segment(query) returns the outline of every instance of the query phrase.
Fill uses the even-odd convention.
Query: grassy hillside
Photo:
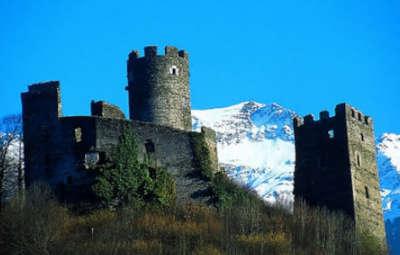
[[[294,216],[284,208],[264,205],[252,195],[234,198],[229,205],[219,209],[198,205],[176,206],[161,206],[153,204],[124,206],[114,210],[102,209],[79,214],[57,203],[46,186],[34,186],[27,193],[16,198],[0,211],[0,254],[141,254],[299,254],[382,254],[376,241],[367,235],[354,233],[351,222],[340,214],[334,214],[322,209],[311,209],[301,205]]]

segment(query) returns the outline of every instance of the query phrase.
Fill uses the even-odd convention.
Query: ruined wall
[[[201,133],[193,132],[190,133],[190,143],[193,153],[193,163],[198,172],[200,177],[206,180],[212,180],[213,174],[219,170],[217,151],[216,138],[216,132],[212,129],[205,127],[201,127]]]
[[[124,119],[125,119],[125,115],[124,114],[119,107],[116,106],[108,103],[104,101],[92,101],[91,104],[91,115],[94,116],[109,118]]]
[[[335,116],[329,118],[329,113],[325,111],[320,113],[320,118],[317,122],[311,115],[304,116],[304,120],[300,118],[294,119],[296,158],[294,195],[296,201],[303,199],[310,205],[325,206],[331,209],[344,211],[354,219],[357,227],[368,229],[385,243],[385,236],[376,163],[374,137],[371,118],[365,116],[347,104],[336,105]]]
[[[198,155],[194,152],[192,141],[193,133],[165,126],[156,125],[151,123],[104,117],[110,115],[109,107],[102,103],[93,105],[92,109],[96,116],[85,116],[61,117],[59,109],[61,105],[59,91],[59,83],[30,88],[29,92],[23,93],[24,117],[24,130],[26,138],[25,160],[26,166],[26,177],[28,185],[36,181],[43,181],[49,184],[57,193],[62,200],[67,200],[72,202],[90,200],[90,189],[94,176],[90,168],[105,161],[114,146],[118,144],[123,133],[127,128],[132,128],[136,136],[140,160],[146,160],[154,167],[164,167],[176,180],[177,201],[181,203],[198,202],[207,203],[209,198],[207,193],[208,183],[198,175],[199,169],[196,164]],[[201,133],[196,133],[203,143],[208,152],[206,156],[211,166],[217,169],[218,165],[216,150],[215,132],[204,127]],[[118,112],[111,111],[113,117],[119,117]]]
[[[189,84],[189,64],[187,52],[179,51],[174,47],[165,47],[165,55],[158,55],[156,46],[145,47],[145,52],[144,57],[139,57],[138,51],[133,51],[129,56],[127,68],[128,74],[128,83],[130,118],[134,120],[149,122],[160,125],[168,126],[188,131],[191,131],[191,114]]]
[[[141,160],[150,160],[155,167],[163,167],[174,177],[176,184],[177,201],[180,203],[199,202],[207,203],[209,199],[207,193],[208,183],[200,178],[197,173],[198,170],[194,163],[194,156],[190,138],[192,133],[171,128],[138,121],[120,121],[116,120],[100,118],[96,120],[96,150],[101,151],[108,151],[112,146],[117,144],[124,129],[131,125],[136,136],[139,151]]]
[[[217,142],[216,144],[217,138],[216,133],[213,129],[205,127],[201,127],[201,133],[204,138],[204,140],[205,144],[208,149],[209,153],[210,166],[211,168],[214,172],[219,171],[218,153],[217,150]]]

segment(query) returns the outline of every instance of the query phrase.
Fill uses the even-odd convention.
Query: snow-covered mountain
[[[276,104],[266,105],[253,102],[245,102],[225,108],[198,111],[196,110],[192,111],[192,120],[194,130],[198,130],[202,125],[213,128],[217,132],[219,160],[225,168],[229,176],[239,183],[257,191],[258,194],[268,201],[273,203],[279,200],[282,202],[292,201],[293,197],[292,193],[293,185],[294,157],[294,149],[292,123],[292,119],[295,115],[295,113]]]
[[[391,254],[400,254],[400,135],[386,133],[377,142],[377,159],[380,179],[382,199],[384,212],[384,216],[386,221],[386,227],[387,237],[392,250]]]
[[[205,110],[192,110],[193,130],[199,130],[202,125],[212,128],[217,132],[219,160],[231,178],[241,184],[254,190],[267,201],[273,203],[277,201],[291,204],[293,200],[293,180],[295,151],[292,124],[292,120],[296,113],[277,104],[262,104],[254,102],[244,102],[230,107]],[[383,206],[389,243],[393,249],[392,254],[400,254],[400,247],[396,248],[396,243],[400,243],[400,139],[400,135],[390,134],[385,134],[377,140],[377,156]]]

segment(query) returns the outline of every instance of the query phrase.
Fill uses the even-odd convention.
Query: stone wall
[[[382,209],[378,175],[375,151],[376,150],[372,119],[364,115],[360,112],[350,106],[346,106],[345,110],[346,114],[346,125],[348,132],[348,146],[353,188],[353,198],[354,202],[355,218],[357,225],[367,229],[377,236],[385,238],[385,232]]]
[[[113,119],[108,119],[100,118],[96,120],[96,151],[109,151],[111,147],[118,143],[121,134],[127,127],[132,126],[136,137],[141,160],[150,160],[155,167],[163,167],[174,177],[176,184],[177,201],[180,203],[188,203],[199,202],[206,203],[210,199],[207,195],[208,183],[199,177],[197,173],[198,169],[194,163],[195,159],[191,142],[191,132],[186,132],[181,130],[139,121],[121,121]]]
[[[100,164],[108,158],[113,147],[117,145],[125,129],[132,128],[136,136],[140,160],[146,160],[156,167],[164,167],[175,179],[176,183],[177,199],[179,203],[207,202],[209,198],[207,192],[209,183],[197,174],[201,170],[197,164],[199,157],[205,158],[212,168],[218,169],[215,132],[204,127],[201,133],[195,133],[156,124],[122,119],[115,107],[110,107],[102,102],[92,105],[92,112],[96,116],[83,116],[61,117],[58,110],[61,105],[59,98],[59,84],[54,84],[50,86],[39,87],[40,93],[31,90],[23,94],[24,115],[25,150],[26,177],[28,186],[37,181],[43,181],[49,184],[57,193],[62,200],[77,202],[91,199],[90,190],[94,175],[90,168],[97,164]],[[196,154],[191,140],[194,135],[200,138],[208,152],[204,155]],[[111,116],[115,118],[108,118],[104,116]]]
[[[295,120],[295,138],[296,160],[294,180],[295,183],[294,188],[295,202],[303,198],[308,204],[318,206],[324,206],[332,210],[341,210],[353,217],[354,213],[353,206],[351,182],[351,177],[349,169],[349,161],[347,156],[346,135],[345,121],[338,116],[329,118],[324,111],[320,117],[320,121],[315,121],[311,115],[304,117],[304,121],[299,119]]]
[[[116,106],[108,103],[104,101],[92,101],[91,104],[91,114],[92,116],[96,116],[108,118],[125,119],[125,115],[124,114],[119,107]]]
[[[189,84],[189,64],[187,52],[179,51],[174,47],[165,47],[165,55],[158,55],[156,46],[145,47],[145,52],[144,57],[139,57],[139,54],[136,50],[129,55],[128,66],[128,82],[130,119],[148,122],[160,125],[173,127],[179,129],[191,131],[191,114]]]

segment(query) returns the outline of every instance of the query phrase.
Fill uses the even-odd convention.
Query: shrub
[[[175,184],[174,180],[166,170],[161,168],[154,169],[149,167],[147,163],[140,163],[138,159],[138,151],[135,136],[130,128],[122,134],[119,144],[112,150],[111,160],[94,170],[96,175],[95,182],[92,187],[93,192],[100,202],[106,207],[120,207],[124,205],[144,205],[145,202],[151,202],[163,205],[170,205],[174,203],[176,194],[175,191]],[[151,177],[150,170],[154,172]]]
[[[247,190],[233,182],[224,172],[217,172],[211,182],[211,190],[213,201],[217,207],[221,209],[242,206],[246,206],[255,207],[264,206],[264,202],[254,192]]]
[[[199,170],[198,174],[200,178],[204,180],[209,181],[213,179],[213,171],[216,169],[212,169],[211,153],[208,146],[207,146],[205,138],[203,134],[192,132],[190,138],[191,144],[193,149],[194,157],[194,163],[195,167]]]
[[[0,215],[0,254],[48,254],[60,244],[59,241],[62,238],[66,228],[66,223],[69,217],[66,209],[58,206],[57,202],[53,199],[53,195],[47,186],[40,184],[35,184],[24,194],[20,194],[13,200],[5,206]]]

